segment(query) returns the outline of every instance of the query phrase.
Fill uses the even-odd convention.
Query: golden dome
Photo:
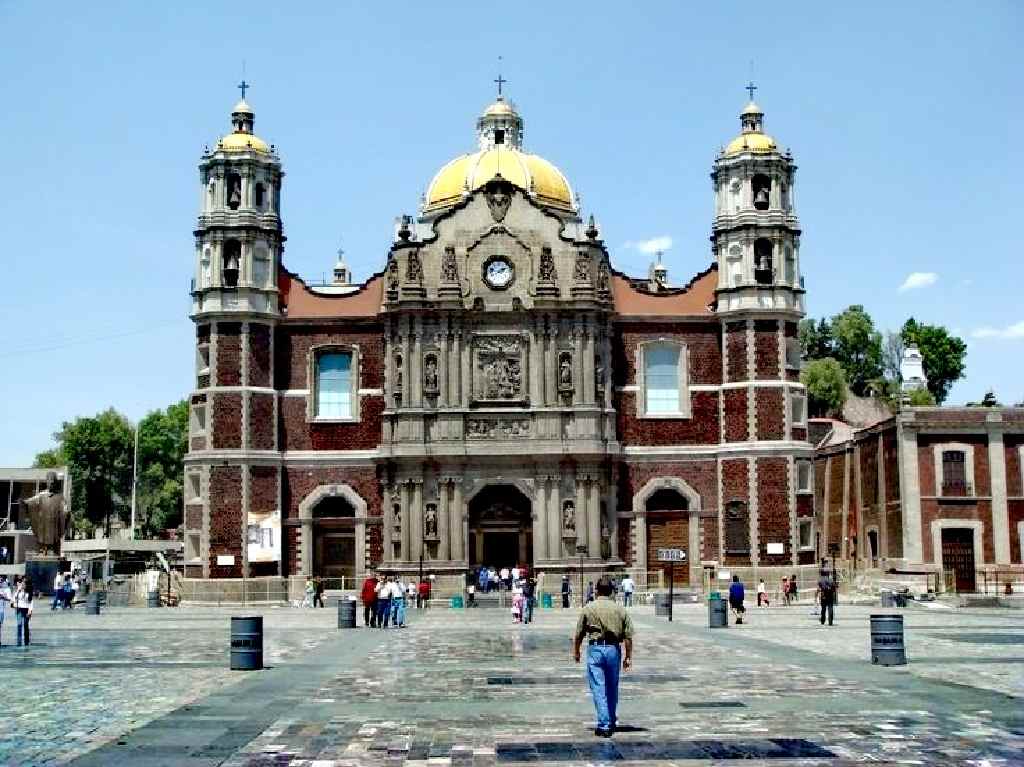
[[[216,149],[221,151],[238,152],[253,151],[265,154],[270,154],[270,149],[267,143],[258,137],[248,133],[238,132],[234,132],[222,138],[218,143]]]
[[[765,134],[757,132],[743,133],[731,141],[725,148],[724,153],[727,156],[740,154],[744,152],[761,153],[769,153],[777,150],[777,146],[775,140],[771,137]]]
[[[568,211],[575,211],[575,199],[568,181],[558,168],[543,158],[506,146],[496,146],[474,153],[458,157],[443,166],[433,179],[427,189],[424,211],[431,211],[457,203],[465,192],[470,192],[481,188],[498,175],[533,196],[539,203]]]

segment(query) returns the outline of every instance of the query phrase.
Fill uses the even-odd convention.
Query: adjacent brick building
[[[803,561],[798,519],[812,516],[811,458],[796,336],[804,294],[799,268],[799,225],[792,205],[795,164],[762,129],[762,112],[751,102],[741,114],[742,133],[718,155],[711,174],[715,199],[710,266],[681,287],[670,287],[661,259],[643,280],[615,271],[596,222],[582,220],[572,188],[557,167],[522,149],[523,120],[501,96],[477,120],[478,150],[447,163],[430,183],[419,216],[400,218],[383,271],[356,285],[340,263],[333,286],[309,286],[282,265],[281,164],[273,148],[252,134],[253,112],[243,100],[231,114],[235,129],[202,158],[193,312],[197,330],[197,365],[186,481],[186,576],[194,579],[360,575],[372,567],[402,573],[425,568],[454,584],[473,566],[527,563],[540,572],[656,567],[657,548],[685,548],[690,566],[676,569],[679,581],[699,586],[702,568],[724,563],[793,566]]]
[[[831,552],[854,567],[911,573],[948,571],[949,583],[940,578],[942,586],[954,586],[960,591],[972,591],[1009,574],[1024,572],[1024,484],[1021,455],[1024,444],[1024,408],[909,408],[877,425],[851,432],[838,425],[815,420],[812,426],[820,441],[815,463],[816,515],[802,522],[801,540],[807,550],[823,556]]]

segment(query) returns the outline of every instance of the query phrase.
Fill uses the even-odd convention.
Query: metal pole
[[[134,443],[133,468],[131,502],[130,535],[131,539],[135,540],[136,518],[136,497],[137,477],[139,446],[139,429],[140,423],[135,426]]]
[[[673,617],[673,600],[674,578],[674,560],[669,562],[669,594],[668,617],[668,621],[672,623]]]

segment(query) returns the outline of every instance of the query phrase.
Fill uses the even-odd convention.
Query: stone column
[[[606,500],[607,519],[606,521],[609,529],[611,558],[616,559],[621,558],[618,549],[618,511],[616,502],[615,487],[614,481],[609,477],[606,488],[606,492],[605,496]]]
[[[594,333],[595,329],[586,322],[583,326],[583,351],[581,363],[582,369],[583,400],[585,404],[592,404],[596,402],[595,395],[596,388],[595,375],[595,357],[594,352],[595,346]]]
[[[451,391],[451,396],[449,400],[449,404],[455,406],[462,406],[463,401],[460,358],[461,350],[461,330],[456,326],[453,330],[451,339],[452,345],[449,361],[449,384]]]
[[[591,474],[588,478],[588,501],[587,505],[588,521],[588,545],[590,557],[601,558],[601,540],[600,536],[602,523],[601,518],[600,493],[600,481],[598,476]]]
[[[886,469],[884,461],[884,441],[883,434],[879,434],[877,439],[876,472],[876,478],[878,490],[879,521],[878,544],[878,559],[889,558],[888,541],[887,505]]]
[[[381,485],[383,512],[383,530],[382,534],[383,548],[383,553],[382,558],[384,562],[391,562],[393,558],[393,533],[394,525],[393,512],[392,489],[389,483],[382,481]]]
[[[452,486],[452,501],[450,509],[451,519],[452,551],[451,558],[456,561],[463,561],[467,559],[466,552],[466,543],[467,535],[463,509],[463,495],[462,480],[459,476],[450,479]]]
[[[439,388],[438,407],[444,407],[448,406],[450,402],[449,379],[449,318],[443,318],[440,322],[440,331],[439,335],[440,343],[440,351],[438,363],[439,371]]]
[[[399,331],[402,359],[402,380],[401,403],[402,407],[409,407],[411,403],[410,400],[410,348],[408,319],[400,323]]]
[[[438,535],[439,539],[438,554],[438,559],[442,561],[451,560],[449,524],[450,517],[449,508],[449,477],[440,477],[438,483],[438,495],[439,499],[438,516]]]
[[[903,514],[903,557],[908,564],[923,563],[923,549],[919,469],[917,435],[916,430],[900,423],[897,430],[900,470],[901,490],[900,497]],[[941,552],[933,552],[935,562],[941,562]]]
[[[556,354],[557,340],[557,321],[552,317],[548,316],[548,322],[545,332],[545,339],[546,345],[544,370],[545,396],[544,405],[552,406],[557,403],[557,360]]]
[[[472,379],[471,375],[472,363],[471,336],[468,329],[464,329],[461,335],[460,356],[462,407],[468,407],[472,397]]]
[[[411,558],[411,532],[412,528],[410,494],[409,480],[402,480],[400,484],[401,528],[401,541],[400,560],[408,562]]]
[[[549,510],[546,495],[547,476],[543,475],[538,475],[535,480],[535,488],[534,501],[532,505],[532,526],[534,546],[534,561],[531,565],[535,565],[537,561],[548,559],[547,532],[548,527],[547,523]]]
[[[408,384],[411,390],[411,406],[416,407],[423,407],[422,380],[423,335],[422,320],[416,316],[413,334],[413,343],[410,380]]]
[[[417,562],[423,551],[423,478],[415,478],[411,480],[412,486],[412,498],[410,515],[410,529],[411,552],[410,561]]]
[[[578,405],[583,403],[584,399],[584,389],[583,378],[584,374],[583,353],[584,344],[583,339],[584,330],[580,321],[577,319],[572,329],[573,345],[573,365],[574,381],[573,404]]]
[[[582,544],[589,545],[588,527],[586,475],[577,473],[576,478],[575,514],[576,520],[576,539],[577,545]],[[574,556],[577,554],[573,551],[569,556]]]
[[[561,541],[562,527],[561,504],[559,496],[560,478],[557,474],[545,476],[546,500],[548,514],[547,518],[548,544],[549,559],[558,559],[562,558],[562,545]]]
[[[543,377],[544,373],[542,360],[543,330],[543,320],[539,317],[534,319],[531,329],[530,338],[529,368],[528,374],[530,378],[529,386],[531,406],[536,407],[543,404]]]
[[[995,565],[1007,565],[1011,564],[1010,551],[1010,534],[1008,510],[1007,483],[1004,440],[1001,428],[989,428],[988,435],[988,451],[992,504],[992,530],[993,534]],[[980,489],[976,486],[974,491],[976,495],[981,495]]]

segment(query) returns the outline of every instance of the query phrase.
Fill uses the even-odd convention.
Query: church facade
[[[334,285],[310,286],[283,266],[282,166],[275,149],[253,134],[254,113],[243,99],[232,112],[233,131],[203,154],[192,312],[197,346],[185,499],[186,578],[207,579],[360,576],[368,571],[429,572],[451,585],[476,566],[522,563],[541,573],[659,568],[657,548],[682,548],[688,564],[676,568],[676,583],[700,587],[703,567],[812,563],[813,481],[797,336],[805,296],[799,266],[799,225],[793,205],[794,159],[763,131],[763,112],[752,102],[741,112],[741,133],[715,157],[711,174],[715,205],[709,266],[680,287],[670,287],[661,260],[641,279],[616,271],[596,221],[582,217],[570,182],[552,163],[523,149],[524,121],[513,105],[500,95],[476,121],[477,148],[445,164],[430,183],[419,213],[396,220],[389,254],[379,273],[355,285],[340,262]]]

